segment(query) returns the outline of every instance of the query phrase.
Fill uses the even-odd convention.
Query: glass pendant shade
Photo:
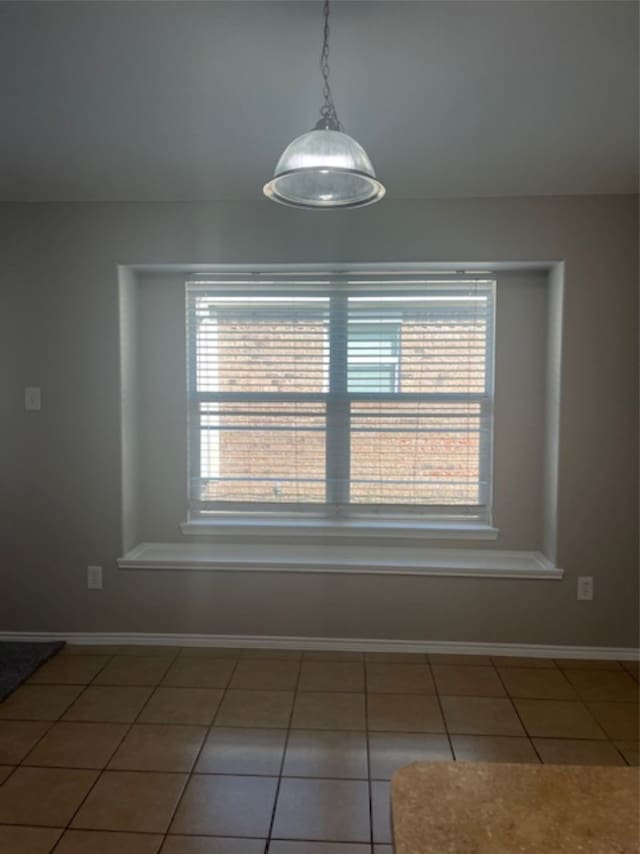
[[[298,137],[289,144],[278,161],[272,180],[265,185],[264,192],[269,198],[286,205],[318,209],[363,206],[380,200],[385,195],[385,188],[376,178],[371,162],[361,145],[348,135],[337,129],[317,128]]]

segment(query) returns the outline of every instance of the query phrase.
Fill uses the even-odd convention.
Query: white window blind
[[[475,280],[437,281],[333,277],[264,276],[187,282],[187,340],[191,518],[230,511],[327,515],[415,515],[490,520],[494,282]]]

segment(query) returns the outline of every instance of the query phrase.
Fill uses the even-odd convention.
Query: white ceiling
[[[294,2],[3,2],[0,6],[0,200],[184,200],[257,199],[286,143],[315,124],[322,97],[318,63],[322,23],[321,0]],[[331,69],[336,106],[347,131],[365,146],[391,198],[636,192],[638,183],[638,2],[509,1],[505,2],[376,2],[340,0],[332,6]]]

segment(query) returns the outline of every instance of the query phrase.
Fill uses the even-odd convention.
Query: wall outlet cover
[[[24,399],[25,411],[39,411],[41,408],[41,391],[40,387],[25,387],[24,394]]]
[[[577,599],[583,601],[588,601],[593,600],[593,577],[588,577],[578,577],[577,582]]]

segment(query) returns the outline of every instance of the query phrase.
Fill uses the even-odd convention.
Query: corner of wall
[[[562,342],[565,262],[558,262],[549,271],[549,283],[547,361],[545,445],[544,453],[543,550],[546,557],[555,564],[557,563],[558,495],[559,471],[559,437],[560,433]]]
[[[122,505],[121,528],[122,551],[123,555],[137,544],[138,524],[139,459],[137,443],[138,432],[137,427],[137,343],[138,301],[136,273],[131,267],[118,266],[120,357],[121,489]]]

